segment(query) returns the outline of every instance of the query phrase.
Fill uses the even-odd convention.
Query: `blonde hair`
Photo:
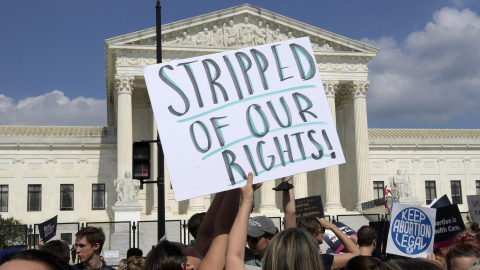
[[[145,258],[140,256],[130,256],[126,261],[124,265],[121,265],[122,269],[129,270],[144,270],[145,268]],[[121,269],[119,266],[119,270]]]
[[[262,270],[290,270],[294,269],[311,270],[322,270],[324,269],[317,241],[306,230],[299,228],[290,228],[275,235],[267,248],[264,256]]]

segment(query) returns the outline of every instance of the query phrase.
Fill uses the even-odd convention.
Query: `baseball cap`
[[[276,228],[272,220],[269,218],[265,216],[257,216],[250,219],[248,227],[247,234],[248,235],[252,237],[259,237],[265,234],[265,233],[274,234],[276,233]]]

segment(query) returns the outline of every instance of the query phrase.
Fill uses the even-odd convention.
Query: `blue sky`
[[[352,39],[358,40],[381,48],[376,58],[369,63],[371,85],[367,98],[369,128],[480,128],[480,34],[480,1],[470,0],[407,0],[397,1],[359,0],[327,1],[255,0],[248,3]],[[0,125],[106,125],[104,43],[106,39],[149,28],[155,27],[155,0],[146,1],[106,0],[61,1],[3,0],[0,15]],[[162,0],[162,23],[168,23],[247,3],[234,0],[185,1]]]

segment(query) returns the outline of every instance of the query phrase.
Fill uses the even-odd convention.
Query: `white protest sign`
[[[249,171],[254,173],[254,184],[290,175],[345,163],[344,157],[317,67],[309,38],[301,38],[281,42],[148,66],[143,69],[150,99],[157,124],[175,197],[179,201],[240,187],[244,185]]]
[[[480,195],[467,195],[467,199],[469,211],[473,220],[473,221],[480,222]]]
[[[117,250],[104,250],[103,252],[104,258],[119,258],[119,251]]]
[[[421,257],[425,258],[428,254],[433,252],[436,216],[436,209],[432,208],[420,207],[395,203],[391,215],[390,228],[387,245],[387,253],[410,257]]]

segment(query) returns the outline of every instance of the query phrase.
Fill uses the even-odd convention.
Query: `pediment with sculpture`
[[[189,46],[234,47],[243,47],[256,46],[306,36],[299,33],[294,33],[294,31],[283,26],[260,18],[254,18],[253,23],[249,16],[243,16],[243,18],[232,18],[223,20],[219,20],[215,23],[209,23],[213,26],[204,26],[200,31],[192,31],[186,28],[179,35],[164,39],[162,43],[167,46]],[[334,49],[330,42],[323,40],[316,43],[312,43],[314,50],[334,51]]]

